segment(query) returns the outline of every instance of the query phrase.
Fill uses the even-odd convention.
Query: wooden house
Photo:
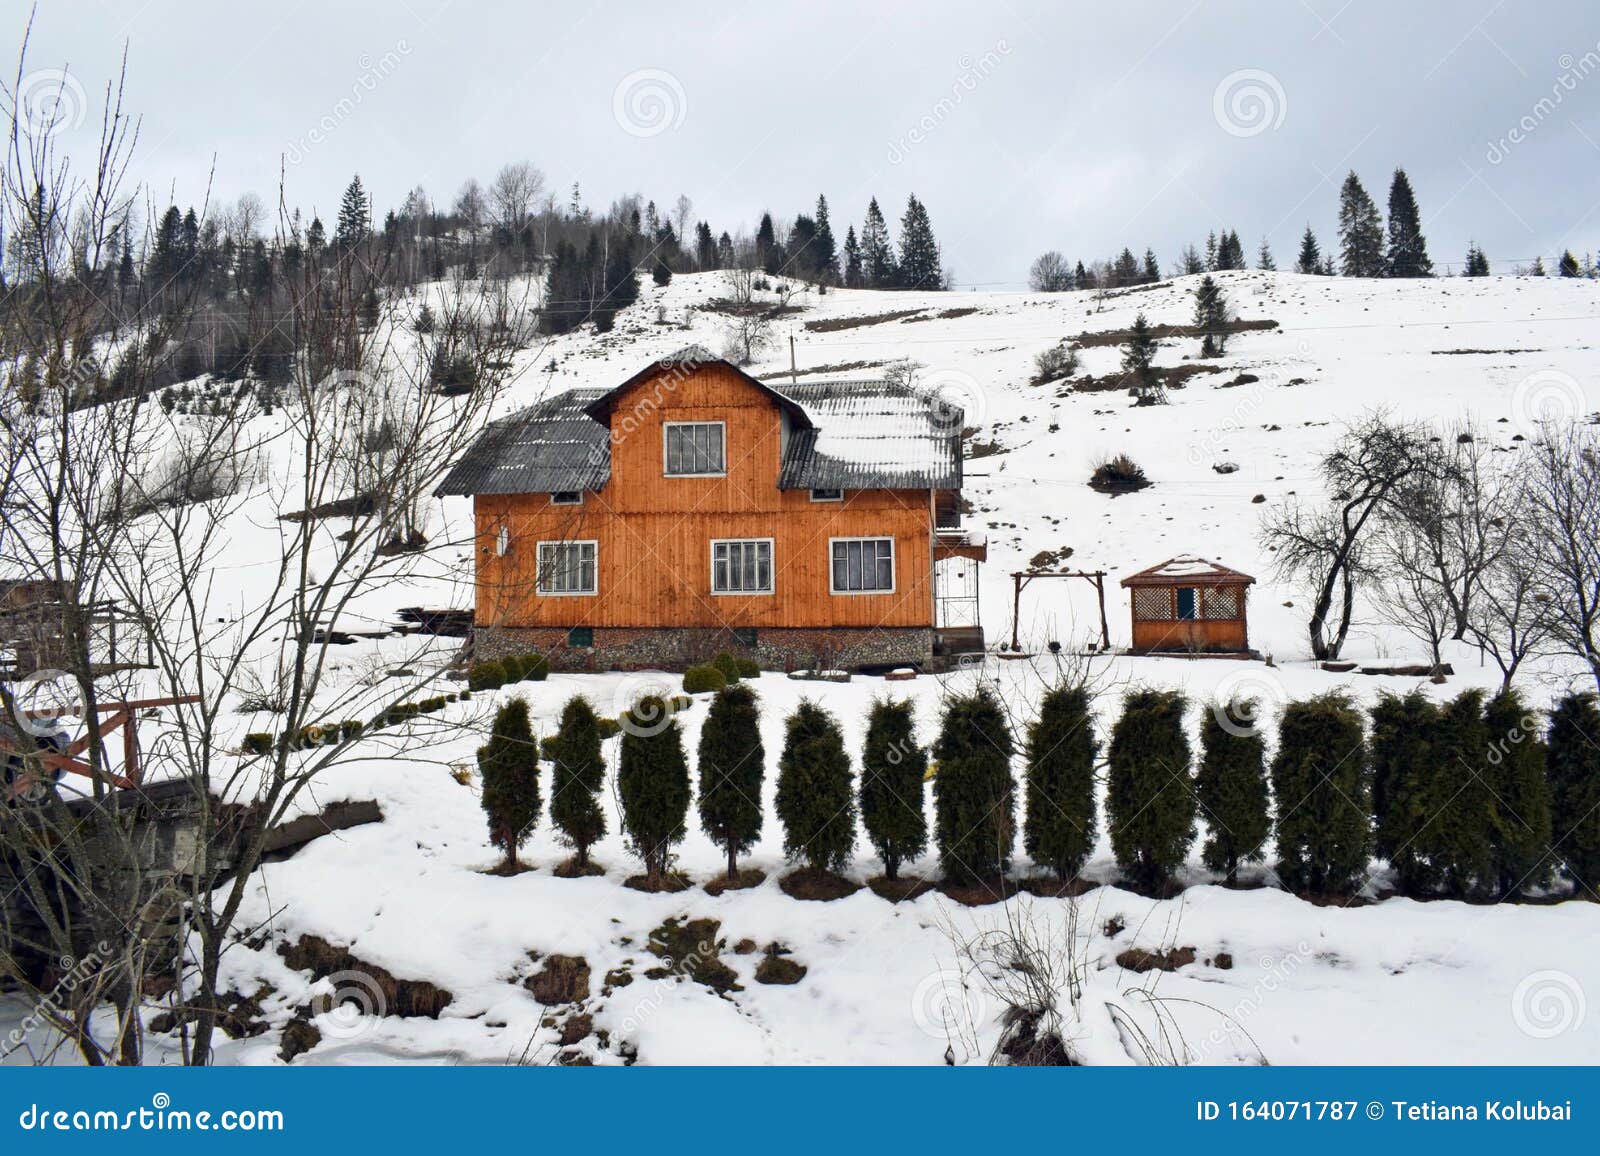
[[[691,348],[644,367],[612,390],[569,390],[492,424],[447,475],[437,493],[472,496],[476,527],[475,653],[482,656],[536,649],[567,669],[681,668],[725,650],[755,658],[766,668],[930,665],[946,654],[983,648],[974,606],[968,622],[941,621],[941,606],[962,599],[958,591],[941,594],[940,571],[955,563],[967,576],[985,548],[959,530],[958,501],[962,478],[961,413],[912,387],[881,381],[766,383],[701,349]]]
[[[1130,591],[1133,653],[1171,652],[1248,653],[1247,590],[1255,578],[1206,559],[1182,555],[1124,578],[1120,584]]]

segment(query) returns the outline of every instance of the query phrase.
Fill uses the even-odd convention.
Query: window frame
[[[753,538],[735,538],[711,539],[709,545],[709,578],[711,594],[715,597],[770,597],[775,595],[776,589],[775,539],[771,537],[757,537]],[[716,546],[730,544],[766,544],[768,551],[768,565],[769,587],[764,590],[718,590],[716,586]]]
[[[568,507],[584,505],[583,491],[578,491],[552,491],[549,495],[549,505],[554,506]],[[562,495],[572,495],[574,500],[559,500]]]
[[[893,594],[897,592],[898,580],[897,560],[898,552],[895,538],[891,535],[878,534],[861,536],[829,537],[827,562],[830,594],[840,596],[878,595]],[[841,589],[835,584],[834,547],[841,543],[860,543],[884,541],[889,542],[890,585],[886,588],[863,589],[859,590]]]
[[[541,597],[594,597],[598,595],[599,575],[599,543],[597,539],[545,539],[537,542],[535,558],[535,593]],[[546,589],[543,584],[544,578],[542,557],[544,546],[569,546],[581,548],[586,545],[592,546],[594,550],[593,588],[588,590],[559,591]],[[579,561],[580,569],[582,561],[581,555]]]
[[[830,503],[843,502],[845,498],[845,489],[837,487],[823,487],[819,488],[811,488],[809,492],[811,503]],[[819,497],[818,493],[830,493],[836,495],[832,497]]]
[[[686,421],[664,421],[662,425],[663,437],[663,476],[667,478],[709,478],[726,477],[728,461],[727,422],[723,420],[688,420]],[[718,471],[702,472],[674,472],[670,470],[670,431],[676,427],[718,426],[721,440],[722,469]]]

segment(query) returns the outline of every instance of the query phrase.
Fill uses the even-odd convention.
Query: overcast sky
[[[1600,248],[1600,11],[1594,0],[1380,0],[1194,0],[1035,4],[1019,0],[685,4],[544,4],[494,0],[226,0],[42,0],[26,72],[69,66],[91,104],[128,48],[128,104],[144,118],[137,170],[158,202],[199,203],[215,156],[214,203],[253,189],[274,205],[280,165],[286,163],[289,199],[331,219],[349,175],[360,172],[379,216],[418,184],[446,204],[469,175],[487,181],[506,160],[531,159],[563,196],[575,180],[592,206],[633,191],[667,206],[682,192],[717,230],[751,228],[763,208],[788,218],[827,194],[840,238],[875,193],[895,227],[908,191],[925,201],[957,283],[1021,287],[1030,259],[1048,247],[1085,260],[1152,245],[1165,265],[1211,227],[1236,227],[1251,255],[1264,234],[1287,266],[1307,221],[1331,242],[1338,180],[1353,166],[1382,206],[1392,169],[1405,166],[1417,190],[1435,263],[1458,262],[1474,237],[1496,262]],[[10,0],[0,44],[14,58],[25,13]],[[92,145],[93,115],[65,137],[71,146]]]

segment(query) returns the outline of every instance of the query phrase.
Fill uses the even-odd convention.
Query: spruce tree
[[[1428,895],[1438,882],[1438,873],[1420,836],[1433,817],[1440,760],[1441,718],[1439,708],[1417,689],[1402,697],[1385,692],[1371,711],[1370,754],[1375,853],[1391,862],[1401,893],[1415,898]],[[1448,767],[1444,772],[1454,777],[1460,768]]]
[[[1156,404],[1161,398],[1161,385],[1153,364],[1159,345],[1144,313],[1140,312],[1136,316],[1123,352],[1122,365],[1124,377],[1131,380],[1131,390],[1137,395],[1139,405]]]
[[[1405,278],[1427,277],[1432,275],[1432,266],[1426,250],[1426,241],[1421,229],[1420,214],[1412,187],[1404,170],[1397,168],[1392,179],[1388,205],[1388,250],[1386,258],[1386,272],[1390,277]]]
[[[1304,274],[1316,275],[1320,273],[1321,249],[1314,232],[1308,222],[1303,234],[1295,271]]]
[[[1340,194],[1339,227],[1341,246],[1341,272],[1350,277],[1382,277],[1386,268],[1383,247],[1383,223],[1377,207],[1365,190],[1355,172],[1351,171],[1343,183]]]
[[[862,253],[852,224],[847,229],[843,250],[844,267],[843,282],[846,288],[856,289],[866,287]]]
[[[1089,275],[1082,261],[1080,259],[1076,264],[1073,276],[1073,287],[1076,289],[1085,289],[1089,288]]]
[[[696,227],[695,261],[699,271],[708,271],[718,267],[717,252],[717,245],[708,222],[700,221]]]
[[[534,832],[541,806],[537,748],[532,731],[527,701],[517,698],[503,705],[496,714],[488,742],[476,751],[482,786],[481,803],[487,817],[491,843],[504,853],[504,869],[508,874],[516,870],[518,849]]]
[[[1109,773],[1107,816],[1113,852],[1131,887],[1151,895],[1163,889],[1183,862],[1195,836],[1195,803],[1192,786],[1191,749],[1184,725],[1185,697],[1177,691],[1137,690],[1126,695],[1121,716],[1113,727],[1108,752]]]
[[[755,258],[758,266],[771,276],[777,274],[782,265],[783,258],[776,240],[774,224],[770,213],[764,212],[761,217],[755,239]]]
[[[335,241],[341,250],[348,250],[358,245],[366,239],[370,228],[371,208],[369,200],[358,173],[352,179],[343,194],[336,226]]]
[[[557,733],[545,741],[545,756],[552,766],[551,820],[575,852],[574,861],[580,870],[588,865],[590,847],[605,835],[606,827],[605,816],[598,799],[605,773],[598,716],[587,699],[580,695],[570,699],[563,709]]]
[[[1361,716],[1345,696],[1336,692],[1289,704],[1283,713],[1271,774],[1272,795],[1281,802],[1277,824],[1278,874],[1289,890],[1316,895],[1346,894],[1361,884],[1367,870],[1371,841],[1369,776]]]
[[[785,247],[786,261],[785,270],[789,275],[813,282],[820,281],[820,273],[814,264],[815,258],[816,222],[810,217],[802,214],[795,217]]]
[[[812,265],[821,284],[831,286],[839,284],[838,255],[835,238],[832,232],[826,196],[819,195],[816,207],[815,224],[814,253]]]
[[[1039,718],[1029,729],[1026,746],[1024,848],[1034,861],[1051,869],[1062,883],[1078,874],[1096,845],[1098,831],[1094,771],[1099,745],[1093,734],[1091,698],[1087,690],[1079,685],[1052,688],[1041,700]]]
[[[1488,260],[1482,249],[1473,242],[1468,247],[1464,275],[1470,277],[1481,277],[1488,276],[1490,272]]]
[[[1152,248],[1147,248],[1144,255],[1143,280],[1148,283],[1153,283],[1161,280],[1160,265]]]
[[[1495,898],[1515,900],[1549,882],[1552,840],[1552,822],[1546,765],[1547,751],[1534,716],[1514,689],[1506,688],[1490,699],[1485,708],[1484,723],[1489,739],[1486,776],[1496,801],[1493,836],[1493,877]]]
[[[658,890],[666,880],[673,846],[684,838],[691,795],[689,773],[679,725],[674,717],[662,728],[659,720],[671,717],[671,707],[660,697],[651,696],[640,699],[621,719],[621,749],[616,785],[621,804],[623,829],[645,866],[645,886]]]
[[[868,838],[883,863],[886,879],[897,880],[901,864],[919,857],[926,848],[928,833],[924,806],[927,754],[915,741],[912,703],[880,699],[872,704],[863,752],[860,788],[860,812]]]
[[[1201,332],[1200,358],[1212,358],[1223,356],[1226,350],[1230,317],[1230,306],[1225,293],[1210,275],[1205,275],[1195,288],[1195,325]]]
[[[1561,255],[1558,265],[1558,276],[1565,278],[1577,278],[1580,274],[1579,262],[1570,250],[1565,250]]]
[[[752,847],[760,835],[763,822],[762,798],[765,758],[759,727],[759,710],[756,693],[744,683],[736,683],[716,692],[701,732],[698,753],[699,794],[698,807],[702,831],[727,853],[727,879],[736,880],[738,856]]]
[[[1268,238],[1263,237],[1258,248],[1257,263],[1257,269],[1267,271],[1276,270],[1276,264],[1270,246]]]
[[[914,195],[910,195],[901,222],[899,269],[899,286],[906,289],[935,290],[944,288],[941,254],[926,209]]]
[[[1233,230],[1225,230],[1219,240],[1216,262],[1218,270],[1237,270],[1246,268],[1246,261],[1242,243],[1237,232]]]
[[[994,693],[985,686],[971,694],[956,697],[947,702],[933,754],[939,768],[934,778],[935,838],[945,879],[953,883],[973,883],[989,881],[1003,875],[1009,867],[1014,839],[1015,790],[1010,763],[1015,747],[1007,720]]]
[[[1125,247],[1113,262],[1112,271],[1113,283],[1119,287],[1123,287],[1135,284],[1139,280],[1140,272],[1139,264],[1129,248]]]
[[[780,757],[776,804],[784,830],[785,851],[789,859],[803,861],[809,869],[838,872],[848,865],[854,845],[855,809],[850,761],[836,720],[818,704],[803,700],[786,722],[785,745]]]
[[[1600,895],[1600,709],[1594,693],[1570,694],[1561,699],[1551,713],[1548,734],[1547,772],[1550,791],[1555,850],[1573,879],[1578,893],[1592,898]]]
[[[1201,733],[1202,755],[1195,781],[1197,803],[1209,830],[1202,854],[1206,867],[1224,874],[1227,885],[1236,885],[1239,865],[1264,858],[1264,845],[1270,834],[1269,799],[1265,765],[1265,745],[1257,730],[1224,723],[1223,711],[1209,710],[1203,714]],[[1230,704],[1226,718],[1249,718],[1257,708],[1253,704],[1242,711]]]
[[[876,289],[894,288],[897,283],[897,276],[892,248],[886,223],[874,196],[869,202],[860,239],[863,283],[865,287]]]

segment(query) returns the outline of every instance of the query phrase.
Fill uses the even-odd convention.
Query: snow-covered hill
[[[432,742],[427,763],[372,756],[330,773],[313,799],[377,798],[386,820],[319,840],[289,860],[264,867],[243,922],[272,929],[267,943],[228,954],[229,981],[246,996],[258,990],[274,1031],[223,1047],[224,1062],[271,1062],[296,1011],[337,984],[288,969],[275,946],[318,935],[401,978],[432,980],[454,996],[438,1019],[318,1015],[322,1041],[299,1062],[551,1058],[573,1009],[541,1008],[523,984],[554,953],[585,958],[592,1026],[571,1048],[594,1062],[936,1062],[977,1060],[995,1040],[998,1006],[966,977],[956,947],[1023,906],[1061,938],[1067,903],[1051,898],[967,910],[935,894],[895,906],[866,890],[834,903],[798,902],[779,891],[783,838],[770,805],[784,717],[804,693],[835,712],[858,751],[870,700],[887,691],[912,697],[930,739],[942,691],[989,677],[1024,720],[1049,676],[1049,663],[992,659],[982,668],[905,683],[798,684],[771,673],[760,678],[768,768],[767,830],[749,860],[769,878],[751,891],[647,895],[620,886],[637,868],[620,838],[608,790],[609,834],[595,853],[606,875],[568,881],[550,872],[567,855],[545,823],[522,853],[533,872],[496,878],[474,782],[465,774],[495,698],[523,692],[546,733],[569,695],[585,693],[608,715],[651,675],[562,675],[451,706],[446,719],[467,725]],[[787,377],[791,333],[801,379],[868,376],[910,358],[919,380],[963,407],[979,453],[968,464],[969,527],[989,532],[981,611],[991,644],[1011,634],[1011,577],[1039,552],[1071,549],[1069,565],[1123,575],[1181,553],[1200,554],[1253,574],[1251,642],[1275,664],[1101,658],[1103,724],[1124,684],[1175,684],[1206,703],[1225,682],[1279,702],[1343,685],[1361,699],[1419,683],[1438,697],[1493,679],[1473,650],[1451,652],[1458,676],[1447,683],[1324,673],[1308,660],[1303,591],[1279,582],[1255,532],[1268,503],[1316,487],[1315,463],[1346,421],[1378,406],[1434,422],[1473,418],[1504,453],[1519,454],[1543,416],[1577,417],[1600,409],[1600,364],[1591,345],[1600,315],[1600,283],[1506,278],[1378,282],[1243,271],[1219,276],[1240,318],[1278,323],[1235,336],[1225,357],[1171,392],[1169,406],[1136,408],[1123,391],[1077,392],[1031,383],[1036,354],[1083,333],[1123,329],[1142,311],[1154,325],[1190,323],[1195,277],[1096,299],[1090,294],[801,292],[754,374]],[[1594,1062],[1600,1055],[1593,1027],[1550,1031],[1550,1001],[1582,1017],[1584,991],[1600,993],[1600,910],[1587,904],[1485,908],[1394,899],[1354,909],[1315,907],[1273,889],[1234,892],[1209,885],[1196,859],[1184,895],[1160,902],[1105,885],[1081,899],[1077,954],[1086,981],[1079,1046],[1095,1062],[1132,1062],[1111,1006],[1155,1036],[1160,1016],[1173,1017],[1197,1062]],[[705,306],[727,293],[717,274],[647,286],[610,335],[572,334],[524,351],[504,411],[566,388],[614,386],[648,360],[694,342],[718,349],[726,319]],[[721,995],[692,979],[650,977],[649,932],[671,917],[717,919],[738,989]],[[379,622],[403,605],[464,603],[470,504],[448,499],[428,578],[363,597],[360,612]],[[1070,649],[1099,631],[1089,588],[1039,581],[1025,592],[1019,633],[1027,650],[1057,640]],[[1127,452],[1153,480],[1149,489],[1112,499],[1085,484],[1096,460]],[[1413,642],[1365,618],[1348,651],[1356,659],[1422,660]],[[1113,957],[1131,947],[1196,947],[1197,961],[1172,974],[1124,972]],[[417,655],[413,638],[345,647],[351,680],[379,655],[444,664],[445,652]],[[808,971],[793,987],[757,984],[753,974],[767,944],[782,944]],[[678,865],[700,884],[717,874],[720,851],[692,830]],[[1571,673],[1555,662],[1530,672],[1528,695],[1541,706]],[[1120,348],[1088,346],[1078,372],[1101,376],[1118,369]],[[1127,595],[1108,585],[1112,643],[1128,641]],[[240,527],[239,580],[263,562]],[[680,716],[691,750],[705,712],[703,699]],[[1180,365],[1198,342],[1174,338],[1159,364]],[[864,880],[880,870],[863,840],[851,874]],[[1115,876],[1105,845],[1087,875]],[[909,869],[935,874],[932,855]]]

